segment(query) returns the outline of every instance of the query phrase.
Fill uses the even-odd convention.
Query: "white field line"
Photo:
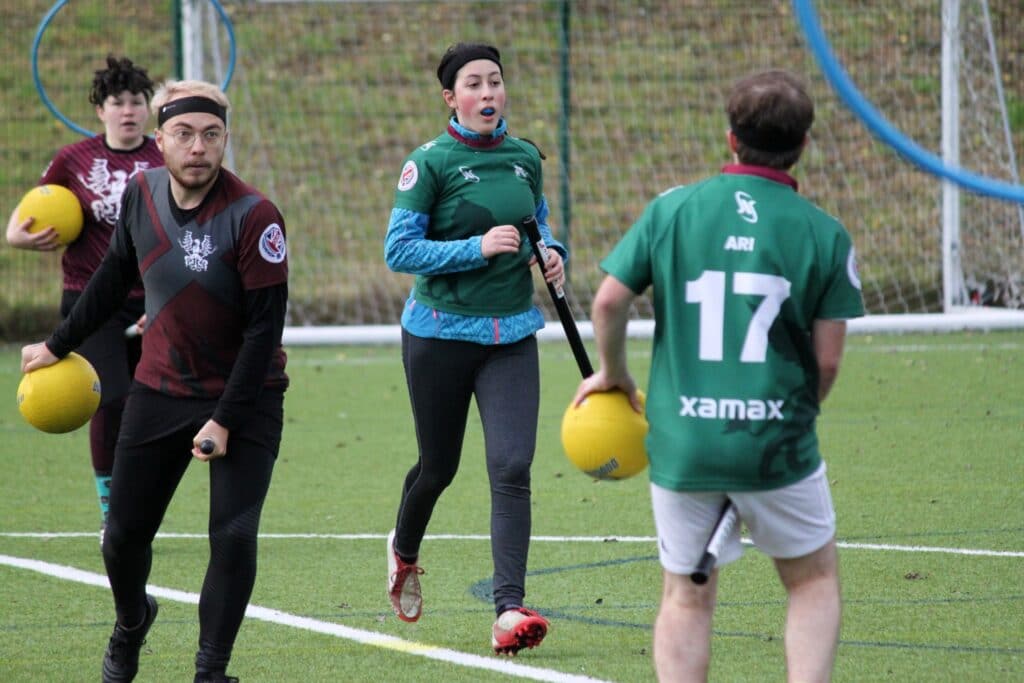
[[[273,609],[250,604],[245,612],[248,618],[337,637],[370,646],[446,662],[465,667],[493,671],[523,679],[561,683],[601,683],[600,679],[515,663],[494,657],[485,657],[402,639],[397,637],[287,613]],[[108,577],[96,573],[43,561],[0,554],[0,564],[33,571],[61,579],[109,589]],[[840,549],[918,553],[941,553],[954,555],[1023,558],[1024,552],[980,549],[839,542]],[[656,544],[656,538],[643,536],[535,536],[531,540],[536,542],[579,543],[631,543]],[[263,539],[383,540],[387,534],[260,534]],[[0,532],[0,537],[49,539],[58,538],[95,537],[95,532]],[[146,591],[157,597],[190,604],[198,604],[198,594],[150,585]],[[487,535],[434,534],[425,536],[426,540],[458,540],[481,541],[489,539]],[[157,537],[171,539],[206,539],[206,534],[161,533]],[[750,545],[749,539],[743,538],[744,544]]]
[[[446,662],[468,668],[488,670],[515,678],[556,683],[604,683],[599,679],[522,664],[518,664],[497,656],[485,657],[402,639],[397,637],[287,613],[277,610],[250,604],[245,612],[248,618],[346,639],[365,645]],[[61,579],[109,589],[108,577],[96,573],[42,561],[0,554],[0,564],[36,572]],[[199,594],[150,585],[146,591],[153,596],[173,601],[196,605],[199,599]]]
[[[1024,558],[1024,551],[1002,551],[998,550],[932,546],[838,542],[838,548],[854,550],[870,550],[913,553],[936,553],[969,556]],[[540,535],[531,537],[531,542],[547,543],[634,543],[656,545],[657,537],[645,536],[550,536]],[[387,534],[373,533],[329,534],[313,533],[291,533],[285,534],[261,533],[259,539],[298,539],[355,540],[384,540]],[[31,538],[42,539],[96,537],[97,532],[0,532],[0,538]],[[423,540],[462,541],[487,541],[491,536],[484,534],[427,534]],[[187,533],[159,533],[156,538],[173,539],[207,539],[207,534]],[[750,547],[753,542],[743,537],[742,542]]]
[[[927,546],[910,546],[883,544],[861,543],[851,543],[841,542],[837,544],[839,548],[858,550],[872,550],[917,553],[938,553],[969,556],[1004,557],[1024,558],[1024,551],[1001,551],[985,549],[955,548]]]

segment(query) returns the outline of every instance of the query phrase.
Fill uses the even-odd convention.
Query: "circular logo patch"
[[[855,249],[851,246],[847,261],[847,272],[850,282],[857,290],[861,290],[861,285],[855,252]]]
[[[399,191],[408,191],[414,187],[418,179],[418,169],[414,161],[410,160],[403,167],[397,187]]]
[[[287,252],[286,242],[283,230],[277,223],[272,223],[266,227],[260,237],[258,247],[260,255],[268,262],[277,264],[283,262],[286,256]]]

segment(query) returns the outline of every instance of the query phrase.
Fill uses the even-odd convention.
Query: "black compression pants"
[[[522,606],[525,593],[525,578],[531,526],[530,491],[530,469],[535,451],[539,402],[539,376],[537,342],[533,335],[513,344],[493,345],[416,337],[402,330],[402,351],[419,449],[419,458],[405,478],[396,525],[395,547],[401,555],[416,557],[434,508],[443,490],[452,482],[458,469],[471,399],[475,397],[482,424],[491,497],[490,532],[494,567],[493,590],[496,611],[505,606]]]
[[[117,447],[110,493],[110,511],[103,546],[104,561],[112,589],[118,622],[129,627],[142,621],[145,608],[145,588],[151,569],[152,543],[179,481],[194,458],[191,454],[193,437],[213,413],[215,401],[174,398],[135,384],[128,398]],[[209,466],[210,493],[208,526],[210,557],[199,601],[199,646],[197,670],[225,670],[255,582],[257,562],[257,531],[280,442],[283,422],[283,392],[264,390],[245,425],[230,432],[226,456],[198,466]]]

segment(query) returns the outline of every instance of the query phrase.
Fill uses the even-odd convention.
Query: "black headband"
[[[783,130],[772,127],[761,128],[751,125],[732,125],[731,129],[738,139],[746,146],[761,151],[772,153],[778,153],[790,151],[799,148],[805,137],[805,133]]]
[[[449,90],[453,89],[457,72],[466,64],[472,61],[482,59],[490,60],[498,65],[499,71],[503,74],[499,51],[492,46],[480,44],[472,44],[457,47],[446,52],[437,69],[437,76],[443,88]]]
[[[171,101],[160,107],[158,115],[158,127],[162,126],[169,118],[188,113],[207,113],[217,116],[226,124],[226,108],[206,96],[190,96]]]

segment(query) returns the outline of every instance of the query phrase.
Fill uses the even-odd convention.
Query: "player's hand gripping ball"
[[[17,208],[17,219],[20,223],[29,217],[35,218],[28,232],[37,233],[53,225],[58,234],[60,245],[66,245],[77,238],[83,228],[83,212],[77,197],[68,189],[60,185],[50,184],[35,187],[24,195]]]
[[[77,429],[90,420],[98,407],[101,395],[100,379],[92,366],[84,357],[76,353],[71,353],[55,364],[26,373],[21,380],[17,392],[17,401],[20,412],[26,421],[39,430],[49,433],[65,433]]]
[[[615,480],[628,478],[643,471],[647,466],[648,460],[644,442],[648,429],[646,418],[633,410],[625,393],[619,390],[589,394],[577,408],[570,403],[562,418],[561,437],[564,451],[568,459],[579,469],[594,478]],[[641,404],[645,402],[644,392],[638,392]]]

